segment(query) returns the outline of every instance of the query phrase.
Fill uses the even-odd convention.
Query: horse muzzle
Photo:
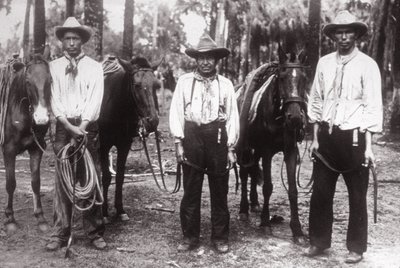
[[[48,110],[44,107],[40,105],[34,110],[33,115],[33,121],[34,121],[36,125],[45,125],[49,123],[50,119]]]

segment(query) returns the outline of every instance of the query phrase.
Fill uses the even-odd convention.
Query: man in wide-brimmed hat
[[[218,74],[216,68],[219,59],[226,57],[230,53],[228,49],[219,47],[208,35],[204,34],[195,48],[189,48],[185,51],[187,55],[195,59],[197,64],[197,69],[193,72],[182,75],[179,79],[172,100],[170,110],[170,129],[175,139],[177,161],[183,165],[183,179],[184,193],[181,203],[180,216],[183,235],[183,240],[177,251],[187,251],[198,247],[200,235],[200,214],[202,187],[205,173],[208,174],[211,202],[211,219],[212,225],[211,238],[217,251],[225,254],[229,249],[228,239],[229,233],[229,212],[227,202],[229,171],[226,170],[228,161],[232,164],[237,160],[233,148],[237,141],[239,133],[239,122],[237,106],[233,86],[230,80]]]
[[[324,250],[331,246],[331,242],[333,218],[333,200],[338,176],[342,174],[348,190],[349,198],[349,221],[347,235],[347,248],[350,252],[344,262],[351,263],[356,263],[362,260],[363,254],[367,249],[368,221],[366,198],[369,173],[368,165],[374,165],[374,155],[372,149],[372,133],[382,132],[382,125],[383,115],[382,111],[381,80],[379,68],[374,60],[360,51],[356,46],[356,41],[367,32],[366,24],[356,21],[356,17],[347,11],[340,11],[334,21],[323,28],[323,32],[337,44],[337,51],[322,57],[318,62],[308,104],[308,114],[313,127],[313,139],[310,149],[310,156],[314,160],[313,175],[314,182],[310,208],[309,227],[310,247],[307,252],[308,257],[322,254]]]
[[[55,28],[55,34],[62,43],[64,56],[49,63],[52,78],[51,97],[51,107],[57,121],[54,148],[56,156],[67,143],[78,144],[85,135],[87,139],[86,149],[90,152],[95,164],[96,171],[99,180],[99,166],[97,128],[96,120],[98,119],[103,95],[103,70],[101,64],[86,56],[82,50],[82,45],[90,39],[91,33],[90,28],[81,24],[73,17],[68,17],[63,25]],[[71,216],[73,205],[62,185],[60,172],[56,172],[55,181],[54,220],[55,229],[51,241],[46,247],[50,252],[66,245],[71,232]],[[104,226],[101,206],[95,204],[90,210],[83,212],[83,218],[84,226],[95,248],[102,249],[107,246],[103,238]],[[83,173],[79,170],[82,165],[78,165],[78,175]]]

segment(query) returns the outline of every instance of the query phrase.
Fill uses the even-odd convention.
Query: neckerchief
[[[359,51],[357,47],[355,47],[352,52],[348,55],[344,56],[340,56],[338,52],[336,54],[336,62],[337,64],[335,77],[332,86],[333,91],[334,95],[334,103],[332,108],[330,121],[329,126],[329,132],[331,135],[333,125],[336,115],[340,97],[342,93],[342,83],[344,71],[345,66],[357,55]]]
[[[65,50],[64,52],[64,56],[69,60],[69,64],[66,68],[65,70],[65,74],[71,73],[72,77],[76,77],[78,70],[77,66],[79,62],[85,55],[82,51],[76,58],[70,56]]]
[[[203,122],[208,118],[209,118],[212,111],[212,102],[213,96],[211,96],[211,85],[213,81],[217,78],[217,74],[215,72],[212,76],[208,77],[205,77],[200,74],[196,71],[194,73],[194,78],[198,81],[203,83],[204,87],[204,91],[202,91],[201,98],[202,101],[201,118],[197,119],[196,117],[195,121],[199,120],[199,122]]]

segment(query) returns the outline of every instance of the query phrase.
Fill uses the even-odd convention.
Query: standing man
[[[97,135],[98,129],[96,121],[99,116],[104,87],[103,72],[101,64],[86,56],[82,50],[82,45],[88,41],[91,35],[90,27],[82,26],[74,17],[68,17],[63,26],[55,27],[55,34],[62,43],[64,56],[49,63],[52,78],[51,97],[51,107],[57,121],[54,148],[56,156],[64,146],[70,142],[77,144],[86,134],[87,140],[87,149],[90,153],[95,164],[96,171],[99,177],[98,137]],[[71,232],[70,222],[73,205],[62,188],[60,175],[56,171],[55,184],[54,217],[55,229],[50,243],[46,245],[47,250],[54,251],[66,245]],[[84,226],[94,247],[98,249],[103,249],[107,246],[103,238],[104,226],[101,206],[95,204],[90,210],[83,212],[83,220]]]
[[[229,50],[225,48],[219,48],[213,40],[205,33],[201,38],[196,48],[190,48],[185,51],[188,56],[196,59],[197,69],[193,72],[181,76],[178,81],[170,107],[170,126],[171,132],[175,138],[175,142],[177,161],[183,164],[183,181],[184,193],[181,203],[180,216],[184,239],[178,247],[178,251],[186,251],[194,249],[199,245],[200,229],[200,211],[202,188],[204,173],[208,173],[211,203],[211,219],[212,225],[211,238],[217,251],[224,254],[229,251],[228,237],[229,233],[229,213],[227,203],[229,172],[227,165],[228,160],[231,164],[236,163],[236,156],[234,152],[234,146],[237,141],[239,133],[239,119],[234,89],[231,81],[217,73],[216,68],[218,60],[229,55]]]
[[[357,22],[355,16],[346,11],[340,11],[332,24],[325,25],[322,32],[337,43],[337,51],[322,57],[318,63],[308,105],[310,122],[313,123],[313,139],[310,149],[310,156],[314,157],[313,177],[314,181],[309,220],[310,247],[306,254],[311,257],[318,255],[331,246],[331,241],[333,218],[333,201],[338,175],[342,174],[348,190],[350,211],[347,235],[347,248],[349,252],[345,263],[356,263],[360,261],[367,248],[368,220],[366,198],[369,174],[368,165],[374,165],[374,155],[372,151],[372,133],[382,132],[382,120],[383,120],[380,71],[375,61],[356,48],[356,41],[367,32],[367,26],[361,22]]]

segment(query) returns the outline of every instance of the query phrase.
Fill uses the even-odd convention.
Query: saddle
[[[240,86],[236,92],[237,101],[239,113],[240,127],[240,135],[236,147],[238,163],[247,166],[251,165],[254,160],[254,151],[250,146],[248,141],[249,127],[254,121],[257,115],[257,110],[264,92],[270,89],[271,85],[274,85],[273,81],[278,68],[278,63],[273,62],[264,64],[251,72],[246,76],[244,84]]]
[[[8,104],[9,92],[11,84],[14,78],[16,73],[22,69],[25,65],[17,58],[13,58],[8,60],[4,65],[0,65],[0,145],[4,144],[4,127],[6,119],[6,115]]]

